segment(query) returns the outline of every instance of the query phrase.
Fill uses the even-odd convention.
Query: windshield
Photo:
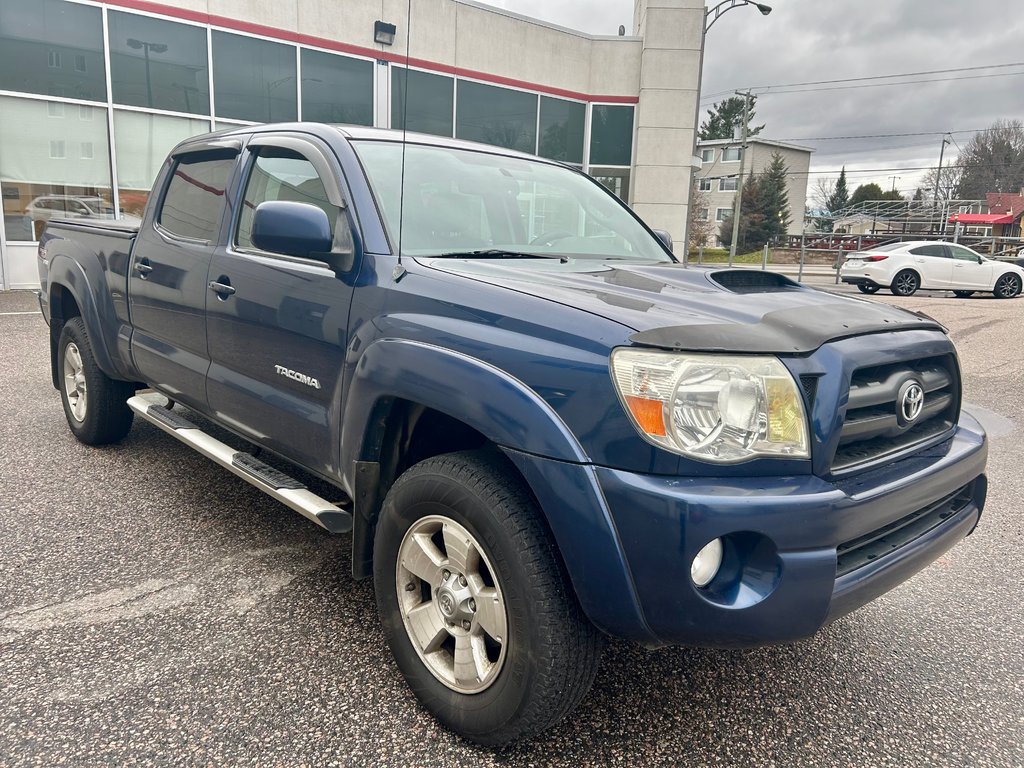
[[[405,255],[485,257],[504,252],[526,255],[654,261],[671,261],[660,244],[617,199],[591,179],[566,168],[542,162],[475,151],[410,144],[406,145],[403,206],[401,198],[402,172],[402,144],[397,142],[353,141],[367,174],[392,241]]]

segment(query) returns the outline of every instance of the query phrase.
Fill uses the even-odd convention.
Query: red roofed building
[[[1021,237],[1021,220],[1024,213],[1024,190],[1018,193],[987,193],[985,197],[989,213],[953,213],[949,218],[950,223],[958,223],[964,226],[983,227],[992,227],[992,237]]]

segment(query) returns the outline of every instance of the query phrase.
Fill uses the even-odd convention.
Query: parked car
[[[890,244],[851,254],[840,268],[842,282],[856,285],[861,292],[871,294],[887,287],[894,295],[911,296],[919,289],[952,290],[957,297],[966,298],[977,292],[991,292],[998,298],[1013,298],[1020,295],[1024,281],[1024,268],[1015,264],[989,259],[965,246],[953,243],[929,241],[913,241]]]
[[[95,196],[49,195],[34,198],[26,208],[25,214],[34,221],[48,221],[55,218],[113,218],[114,210],[110,203],[101,197]]]
[[[977,526],[986,499],[986,436],[980,424],[964,410],[956,349],[938,322],[895,307],[814,290],[770,272],[689,269],[672,256],[668,234],[654,231],[594,179],[563,165],[499,148],[379,129],[294,124],[242,127],[182,142],[164,164],[140,224],[82,220],[50,222],[39,245],[40,302],[49,329],[50,370],[72,432],[83,444],[100,445],[123,439],[137,417],[180,441],[331,532],[349,533],[354,577],[372,578],[385,637],[414,694],[448,727],[482,744],[497,745],[535,734],[570,713],[594,680],[604,635],[657,645],[740,647],[794,642],[891,589],[943,554]],[[293,464],[335,486],[328,501],[290,474]],[[207,419],[252,445],[250,452],[203,430]],[[138,440],[131,448],[159,464],[162,451]],[[188,480],[170,463],[162,470],[169,484]]]

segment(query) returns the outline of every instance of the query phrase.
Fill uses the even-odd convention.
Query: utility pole
[[[949,138],[943,137],[940,149],[940,154],[935,185],[935,199],[941,214],[941,223],[940,232],[945,232],[945,221],[946,217],[943,211],[940,201],[941,179],[944,150],[945,146],[951,142]]]
[[[896,176],[895,175],[891,177],[893,181],[892,186],[892,192],[895,193],[896,189],[896,180],[902,177]]]
[[[744,179],[744,169],[746,158],[746,147],[748,135],[749,109],[751,94],[749,90],[745,92],[735,92],[744,97],[744,104],[741,128],[740,165],[733,207],[733,226],[728,265],[732,266],[736,255]]]

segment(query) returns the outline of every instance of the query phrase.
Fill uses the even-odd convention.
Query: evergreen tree
[[[834,215],[849,206],[849,193],[847,185],[845,170],[845,166],[842,167],[841,173],[832,194],[826,202],[826,206],[829,212]]]
[[[781,153],[775,152],[768,166],[759,174],[748,177],[743,187],[737,250],[743,252],[760,249],[773,238],[786,234],[792,219],[788,198],[787,183],[788,170]],[[730,214],[722,223],[720,237],[726,246],[731,245],[733,218]]]
[[[787,182],[788,170],[784,159],[778,151],[773,153],[771,163],[761,172],[759,180],[764,214],[770,230],[769,237],[779,236],[787,233],[792,220],[788,196]]]
[[[718,140],[723,139],[732,140],[734,136],[734,128],[742,123],[744,103],[744,98],[740,96],[733,96],[721,102],[715,103],[712,108],[708,110],[708,118],[700,127],[698,135],[701,140]],[[751,96],[748,114],[748,137],[758,135],[766,126],[749,127],[755,112],[756,96]]]

